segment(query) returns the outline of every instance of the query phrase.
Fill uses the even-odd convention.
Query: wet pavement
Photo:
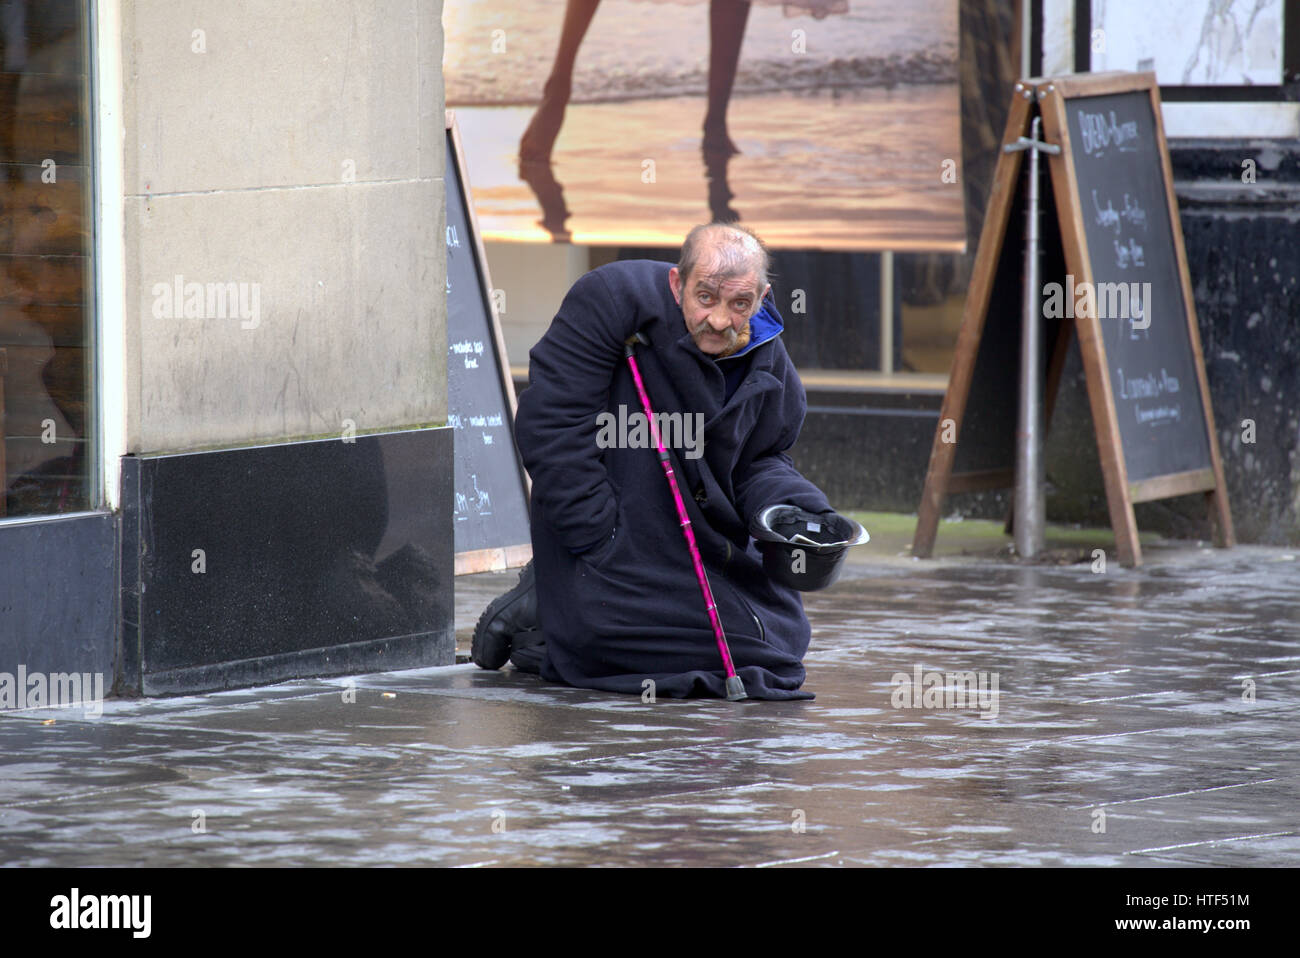
[[[1223,552],[1184,545],[1148,546],[1146,568],[1093,573],[1089,565],[1021,565],[979,557],[923,562],[877,552],[858,558],[835,588],[805,597],[815,636],[806,663],[813,702],[656,701],[552,686],[514,671],[487,673],[471,665],[323,680],[185,698],[105,702],[99,718],[71,709],[0,712],[0,863],[8,865],[637,865],[868,866],[872,865],[1295,866],[1300,850],[1300,560],[1288,550],[1249,547]],[[514,582],[509,572],[458,580],[458,627],[465,637],[484,601]]]

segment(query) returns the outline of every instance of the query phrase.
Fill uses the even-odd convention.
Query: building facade
[[[0,673],[104,673],[121,693],[203,690],[289,677],[453,662],[451,512],[452,445],[447,423],[441,4],[437,1],[195,4],[145,0],[3,0],[0,9],[0,366],[4,412],[0,457],[6,488],[0,525]]]

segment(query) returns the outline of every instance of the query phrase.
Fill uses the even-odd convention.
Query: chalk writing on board
[[[491,501],[489,493],[485,490],[480,490],[478,487],[476,473],[471,476],[476,494],[475,505],[476,510],[482,515],[491,515]]]
[[[505,425],[503,414],[468,416],[468,426],[476,428],[484,428],[501,427]],[[457,430],[466,428],[466,418],[459,414],[448,413],[448,425]]]
[[[1122,398],[1153,398],[1165,394],[1171,394],[1180,392],[1180,384],[1178,378],[1170,374],[1162,367],[1158,376],[1154,373],[1149,373],[1145,376],[1137,378],[1126,378],[1122,368],[1117,368],[1117,376],[1120,387],[1119,394]]]
[[[1108,197],[1104,210],[1098,200],[1098,191],[1094,189],[1091,194],[1096,213],[1096,224],[1104,228],[1113,228],[1118,235],[1121,229],[1120,213],[1115,208]]]
[[[1117,260],[1117,266],[1121,269],[1126,269],[1132,267],[1145,267],[1143,247],[1130,237],[1126,245],[1121,245],[1118,240],[1114,241]]]
[[[1101,113],[1091,113],[1081,110],[1078,114],[1085,154],[1089,156],[1103,156],[1108,147],[1113,147],[1123,152],[1137,152],[1138,127],[1135,119],[1119,123],[1114,111],[1109,111],[1109,117]]]
[[[469,518],[471,514],[479,516],[492,516],[491,497],[489,492],[478,487],[476,474],[471,474],[471,478],[474,489],[473,493],[456,492],[454,513],[457,521],[462,521]]]
[[[1123,369],[1117,367],[1118,397],[1131,400],[1148,399],[1157,399],[1179,393],[1180,385],[1179,379],[1162,367],[1158,375],[1152,372],[1140,377],[1125,377]],[[1140,424],[1161,425],[1181,421],[1181,401],[1157,406],[1134,405],[1135,421]]]
[[[1136,198],[1131,198],[1129,193],[1125,193],[1123,198],[1124,210],[1119,214],[1134,227],[1140,226],[1145,232],[1147,226],[1147,219],[1145,211]]]
[[[464,368],[471,369],[478,369],[478,359],[484,352],[484,344],[480,341],[461,341],[450,345],[449,349],[453,354],[462,356]]]
[[[1181,406],[1177,405],[1173,406],[1145,407],[1135,404],[1134,409],[1136,421],[1140,424],[1155,425],[1163,425],[1181,420]]]

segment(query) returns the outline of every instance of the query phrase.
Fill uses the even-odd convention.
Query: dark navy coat
[[[625,260],[595,269],[574,284],[545,335],[530,352],[529,386],[519,396],[515,440],[533,481],[531,527],[540,623],[547,646],[542,677],[574,686],[641,694],[644,680],[653,678],[657,696],[725,695],[722,663],[666,478],[654,448],[601,448],[599,415],[625,406],[627,418],[643,409],[624,355],[624,342],[638,330],[650,340],[635,352],[654,413],[704,414],[704,455],[693,459],[683,447],[673,450],[674,466],[737,670],[751,698],[801,699],[810,629],[799,594],[768,579],[747,529],[751,518],[764,506],[788,502],[815,513],[831,510],[823,493],[796,470],[786,452],[796,442],[807,409],[804,390],[779,335],[784,325],[770,296],[751,320],[751,341],[743,352],[719,361],[696,348],[668,282],[669,263]],[[735,392],[727,400],[724,369],[734,371]]]

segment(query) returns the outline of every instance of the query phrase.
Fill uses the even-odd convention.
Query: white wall
[[[446,420],[445,281],[441,0],[226,0],[121,0],[127,445],[131,452],[151,453],[339,434],[350,419],[358,432]],[[206,286],[232,284],[244,295],[245,313],[222,317]],[[170,302],[177,277],[203,286],[202,316],[185,315],[199,301]]]

